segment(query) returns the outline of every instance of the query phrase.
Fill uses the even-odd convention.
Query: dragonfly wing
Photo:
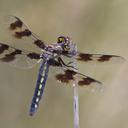
[[[22,68],[26,68],[24,69],[29,68],[31,68],[36,64],[39,62],[40,58],[40,54],[39,54],[32,52],[25,51],[18,49],[15,48],[6,44],[0,43],[0,61],[15,67]]]
[[[64,84],[65,85],[72,84],[73,81],[76,81],[78,85],[82,87],[83,86],[88,90],[93,92],[96,91],[101,91],[103,88],[103,86],[101,82],[94,79],[88,76],[82,74],[76,71],[69,69],[64,69],[66,70],[62,70],[59,74],[58,72],[55,77],[57,81],[58,81]]]
[[[96,54],[82,53],[78,52],[76,56],[76,59],[79,61],[87,62],[91,62],[95,63],[93,62],[100,63],[106,63],[104,64],[111,63],[109,64],[114,63],[121,63],[125,61],[125,59],[123,57],[114,55],[110,55],[100,54]]]
[[[45,46],[44,42],[37,37],[37,35],[36,35],[25,25],[21,19],[15,16],[10,15],[2,18],[1,17],[0,24],[1,22],[0,28],[1,26],[1,32],[3,32],[3,35],[7,36],[5,37],[8,43],[9,42],[15,43],[19,45],[25,43],[32,44],[36,46],[36,47],[40,49],[44,49],[45,47]]]

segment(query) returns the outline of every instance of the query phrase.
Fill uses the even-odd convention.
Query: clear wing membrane
[[[125,61],[125,59],[123,57],[114,55],[108,55],[100,54],[96,54],[82,53],[78,52],[80,53],[77,53],[76,59],[80,61],[87,62],[91,62],[95,63],[93,62],[102,63],[121,63]]]
[[[100,91],[104,88],[103,87],[102,83],[88,76],[82,74],[78,72],[68,69],[64,70],[63,72],[56,74],[55,79],[56,77],[56,80],[62,83],[68,85],[66,84],[71,84],[71,82],[72,82],[76,79],[78,85],[81,86],[85,86],[87,90],[91,91],[90,90],[93,92],[94,91]]]
[[[24,68],[30,68],[32,67],[39,62],[40,58],[40,54],[39,54],[32,52],[23,51],[19,49],[17,49],[6,44],[0,43],[0,61],[11,65],[15,67]]]

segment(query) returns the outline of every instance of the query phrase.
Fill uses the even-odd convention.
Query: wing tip
[[[127,61],[124,57],[120,56],[116,56],[114,57],[120,58],[120,62],[124,62]]]
[[[104,91],[104,87],[102,83],[102,82],[96,80],[94,85],[97,85],[95,86],[91,85],[93,86],[90,85],[90,88],[91,92],[103,92]]]

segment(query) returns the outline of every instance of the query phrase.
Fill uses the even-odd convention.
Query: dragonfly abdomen
[[[28,113],[32,116],[36,111],[39,105],[39,100],[40,102],[43,93],[47,78],[48,77],[49,65],[47,61],[43,61],[43,62],[39,70],[39,72],[36,86],[34,94],[31,105],[30,109],[30,113]]]

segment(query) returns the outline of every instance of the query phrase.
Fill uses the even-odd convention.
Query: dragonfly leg
[[[74,66],[68,65],[74,62],[69,62],[68,64],[64,64],[66,63],[62,60],[63,59],[59,57],[58,60],[58,62],[62,65],[66,67],[69,67],[74,69],[77,70]]]

